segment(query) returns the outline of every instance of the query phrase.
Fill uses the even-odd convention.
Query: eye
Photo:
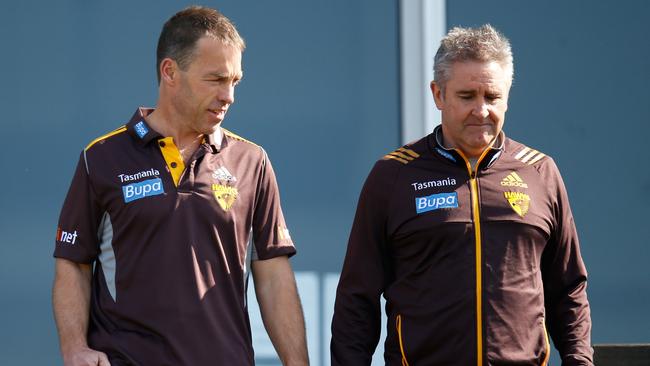
[[[500,97],[499,95],[487,95],[486,94],[485,99],[490,102],[494,102],[501,98]]]

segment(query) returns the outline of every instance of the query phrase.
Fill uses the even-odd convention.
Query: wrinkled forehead
[[[495,61],[462,61],[453,63],[450,69],[449,78],[448,82],[456,84],[479,84],[496,88],[509,88],[511,83],[511,71],[508,66]]]

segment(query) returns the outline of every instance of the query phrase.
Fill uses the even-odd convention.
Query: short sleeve
[[[98,234],[98,228],[102,213],[98,205],[89,177],[84,153],[82,152],[60,214],[55,241],[54,257],[67,259],[79,263],[90,263],[94,261],[99,253]]]
[[[263,260],[285,255],[290,256],[295,254],[296,250],[285,221],[281,207],[279,189],[273,169],[266,153],[262,149],[263,157],[261,168],[260,177],[257,189],[257,198],[255,202],[253,217],[253,241],[255,248],[255,253],[254,260]]]

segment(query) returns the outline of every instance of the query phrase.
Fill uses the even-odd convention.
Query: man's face
[[[487,62],[468,61],[453,63],[443,91],[435,82],[431,82],[431,88],[437,108],[441,110],[443,138],[447,147],[460,149],[468,158],[478,158],[487,147],[491,146],[503,127],[510,86],[509,71],[497,62]]]
[[[179,76],[177,87],[172,102],[176,111],[185,130],[203,134],[212,134],[224,118],[230,105],[234,103],[234,93],[235,87],[242,77],[241,59],[242,53],[237,47],[225,44],[221,41],[205,35],[197,41],[196,47],[193,58],[186,71],[178,70]]]

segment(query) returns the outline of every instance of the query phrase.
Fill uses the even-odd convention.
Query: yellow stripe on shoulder
[[[245,142],[253,145],[259,147],[259,145],[255,144],[255,143],[244,138],[238,135],[237,135],[230,131],[224,128],[221,128],[224,134],[230,137],[239,141]]]
[[[383,157],[385,159],[392,159],[397,161],[403,164],[407,164],[409,161],[403,159],[399,157],[388,154]]]
[[[413,150],[401,147],[394,151],[387,154],[382,158],[387,159],[392,159],[397,161],[403,164],[407,164],[412,161],[421,156]]]
[[[420,155],[414,151],[410,149],[408,149],[401,147],[403,148],[400,148],[396,151],[400,151],[405,153],[409,155],[414,158],[418,158]]]
[[[84,151],[86,151],[95,144],[101,141],[118,134],[126,131],[127,130],[126,126],[121,126],[115,130],[106,134],[95,139],[87,145]]]
[[[514,156],[515,159],[525,164],[532,165],[540,161],[547,156],[543,153],[537,150],[524,146],[521,150],[517,152]]]

